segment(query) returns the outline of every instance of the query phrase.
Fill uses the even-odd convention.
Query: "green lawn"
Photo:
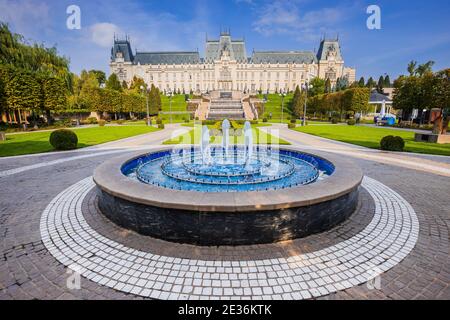
[[[278,94],[268,94],[267,97],[268,100],[265,105],[264,111],[264,115],[259,117],[262,118],[267,117],[268,119],[270,113],[272,113],[272,121],[277,119],[281,119],[282,99]],[[283,118],[292,117],[292,112],[290,108],[290,105],[293,98],[293,94],[288,94],[284,99],[284,105]],[[264,99],[264,95],[257,96],[261,99]]]
[[[78,146],[80,148],[91,146],[103,143],[122,139],[146,133],[157,131],[159,129],[152,127],[133,125],[135,126],[127,126],[112,126],[85,128],[77,129],[73,131],[76,132],[79,141]],[[14,134],[9,134],[6,141],[0,143],[0,157],[20,155],[30,154],[54,151],[53,147],[49,144],[49,139],[51,132],[30,132],[32,133]]]
[[[172,112],[174,112],[187,111],[187,103],[185,100],[185,95],[181,94],[179,95],[174,95],[172,98]],[[169,112],[170,110],[170,102],[169,97],[165,96],[166,95],[161,95],[162,109],[163,112]]]
[[[168,145],[181,144],[199,144],[201,135],[201,127],[197,126],[192,130],[187,133],[166,141],[162,144]],[[254,144],[264,144],[285,145],[289,145],[290,143],[284,140],[271,135],[259,130],[257,127],[252,127],[253,139]],[[230,136],[230,144],[244,144],[244,135],[238,137]],[[222,143],[222,137],[211,137],[211,143],[216,144]]]
[[[314,126],[299,127],[294,130],[330,139],[375,149],[379,149],[381,139],[386,136],[391,135],[402,137],[406,141],[405,151],[410,152],[428,154],[443,155],[450,156],[450,144],[436,144],[417,142],[414,141],[414,134],[413,132],[382,128],[376,128],[361,126],[333,125]]]

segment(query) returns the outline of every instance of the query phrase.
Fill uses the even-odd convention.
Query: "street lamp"
[[[172,98],[173,94],[172,91],[169,91],[168,94],[169,100],[169,104],[170,120],[171,125],[172,123]]]
[[[306,96],[304,106],[303,122],[303,126],[306,126],[306,118],[307,106],[308,92],[311,87],[312,89],[312,85],[310,85],[307,81],[302,87],[303,91],[304,89],[306,93]]]
[[[282,123],[284,119],[284,99],[286,95],[285,91],[284,90],[279,94],[282,100],[282,106],[281,115],[281,119],[280,123]]]
[[[149,108],[148,93],[145,87],[144,86],[140,86],[141,91],[143,92],[146,98],[146,103],[147,119],[147,126],[151,126],[151,122],[149,112]]]

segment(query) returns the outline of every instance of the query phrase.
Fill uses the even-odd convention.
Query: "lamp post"
[[[172,125],[172,98],[173,94],[172,91],[169,91],[168,94],[169,100],[169,104],[170,118],[170,122]]]
[[[147,120],[147,126],[151,126],[149,111],[149,104],[148,97],[148,93],[145,87],[143,86],[140,87],[140,88],[144,94],[146,98],[146,104]]]
[[[308,91],[310,87],[310,85],[307,81],[302,87],[305,91],[306,92],[306,96],[304,106],[303,122],[303,126],[306,126],[306,117],[307,107]]]
[[[280,96],[282,100],[282,106],[281,115],[281,119],[280,123],[282,123],[284,119],[284,99],[286,95],[284,89],[280,94]]]

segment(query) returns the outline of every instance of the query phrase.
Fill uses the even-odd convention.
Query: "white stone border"
[[[40,225],[42,241],[51,254],[64,265],[73,268],[83,276],[99,284],[127,293],[158,299],[305,299],[319,297],[365,283],[396,265],[411,252],[417,241],[419,229],[418,219],[411,205],[393,190],[373,179],[365,177],[362,186],[368,191],[375,201],[375,214],[373,219],[363,231],[351,238],[335,245],[318,251],[285,258],[239,261],[210,261],[178,258],[158,255],[133,249],[102,236],[89,226],[82,214],[82,203],[86,196],[95,186],[91,176],[66,189],[53,199],[43,213]]]

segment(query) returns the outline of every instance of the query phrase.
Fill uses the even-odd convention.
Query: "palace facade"
[[[347,78],[349,83],[355,82],[356,70],[345,66],[338,39],[328,40],[321,40],[318,52],[308,51],[254,51],[248,56],[244,40],[232,39],[230,32],[222,32],[218,40],[206,40],[205,56],[201,57],[199,51],[189,52],[137,52],[133,53],[129,39],[123,40],[115,39],[111,54],[111,61],[110,65],[111,73],[116,73],[121,82],[125,81],[130,84],[134,76],[140,77],[149,85],[154,85],[162,91],[169,92],[199,92],[203,93],[215,90],[235,90],[249,92],[270,92],[293,91],[295,88],[316,77],[325,79],[329,78],[334,86],[338,78]]]

